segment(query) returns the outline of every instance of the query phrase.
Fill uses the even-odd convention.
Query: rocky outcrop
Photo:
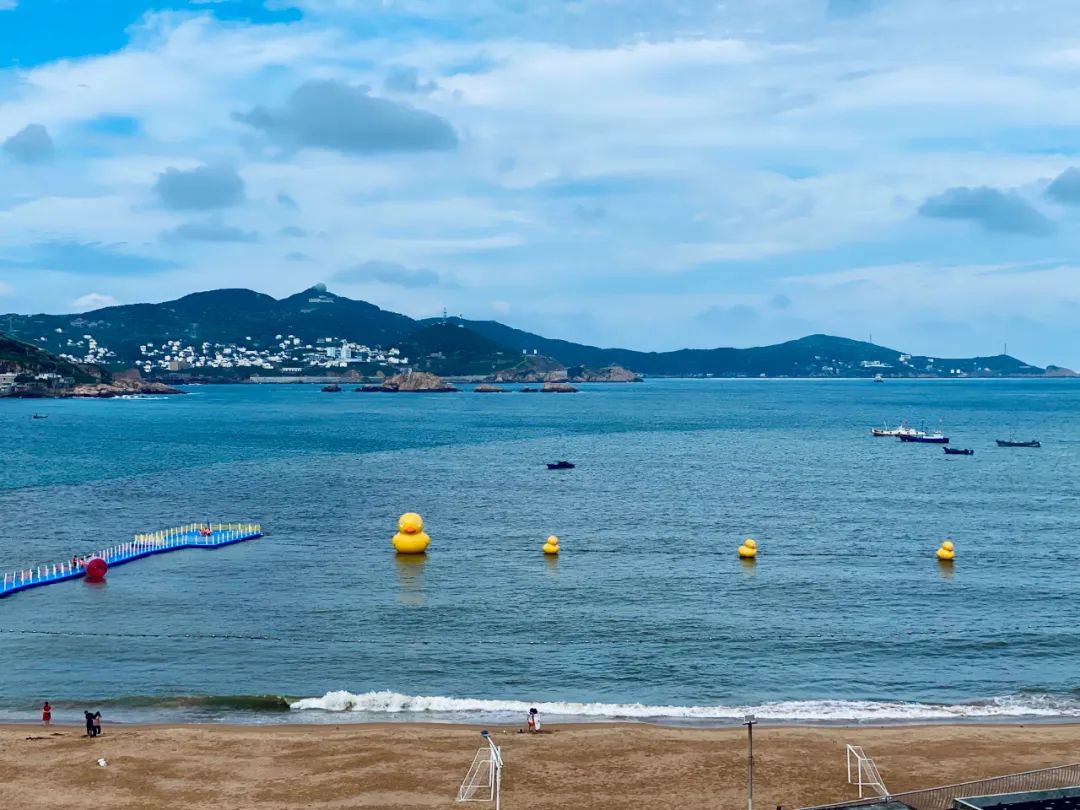
[[[474,387],[474,392],[479,393],[503,393],[505,389],[497,386],[486,384],[482,384]]]
[[[538,355],[526,355],[513,367],[497,370],[487,378],[487,382],[500,383],[517,383],[555,381],[561,381],[566,379],[566,367],[551,358]]]
[[[1054,365],[1048,365],[1045,370],[1045,376],[1050,377],[1075,377],[1080,376],[1078,373],[1071,369]]]
[[[567,383],[549,382],[544,384],[542,391],[544,393],[574,393],[578,392],[578,389]]]
[[[567,370],[567,379],[572,382],[642,382],[642,377],[618,365],[597,369],[592,369],[582,366],[573,367]]]
[[[163,383],[129,379],[115,379],[110,383],[97,383],[76,385],[61,395],[66,396],[86,398],[112,398],[124,396],[149,395],[177,395],[185,393]]]
[[[387,379],[380,385],[366,385],[354,390],[366,392],[396,393],[400,392],[433,393],[455,392],[459,390],[434,374],[414,371],[395,375]]]

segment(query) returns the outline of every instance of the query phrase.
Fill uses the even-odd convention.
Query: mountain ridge
[[[297,346],[315,356],[340,342],[394,350],[414,368],[449,375],[487,375],[518,364],[523,354],[541,355],[567,367],[595,368],[617,366],[651,376],[1003,376],[1036,376],[1047,371],[1007,355],[970,358],[948,358],[913,355],[872,343],[818,333],[772,345],[743,348],[727,347],[650,352],[614,347],[605,348],[537,335],[493,320],[472,320],[459,317],[414,319],[370,303],[333,294],[320,284],[281,299],[243,288],[198,291],[170,301],[113,306],[67,315],[4,315],[10,333],[21,340],[77,361],[119,367],[146,362],[146,347],[178,342],[176,347],[236,347],[237,356],[274,358]],[[257,368],[276,370],[270,360]],[[279,368],[296,360],[280,361]]]

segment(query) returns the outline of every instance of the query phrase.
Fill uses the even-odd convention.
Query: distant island
[[[818,334],[770,346],[648,352],[590,346],[533,334],[493,321],[473,321],[455,317],[417,320],[329,292],[323,284],[282,299],[245,289],[226,289],[195,293],[164,303],[114,306],[72,315],[3,315],[0,321],[8,328],[0,343],[0,394],[70,394],[78,386],[98,386],[99,396],[152,389],[154,385],[193,382],[355,382],[381,386],[402,373],[421,372],[452,380],[491,384],[633,382],[645,376],[694,377],[834,377],[931,378],[1076,376],[1060,366],[1037,367],[1005,354],[984,357],[952,358],[922,356],[847,338]]]

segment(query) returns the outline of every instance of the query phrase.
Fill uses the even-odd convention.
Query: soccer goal
[[[864,798],[864,790],[872,791],[874,795],[888,798],[889,794],[874,760],[865,754],[861,746],[855,746],[848,744],[846,750],[848,783],[858,787],[859,798]]]
[[[491,737],[488,731],[484,730],[481,734],[485,741],[476,753],[468,772],[459,789],[457,802],[494,802],[495,810],[501,810],[501,780],[503,763],[500,749]]]

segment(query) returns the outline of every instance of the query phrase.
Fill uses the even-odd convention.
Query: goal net
[[[469,770],[458,791],[457,802],[486,802],[495,801],[498,808],[500,795],[502,762],[500,750],[484,731],[485,743],[479,749],[475,755]]]
[[[889,795],[876,764],[873,759],[866,755],[860,746],[846,745],[848,783],[858,787],[860,799],[867,793],[881,797],[888,797]]]

